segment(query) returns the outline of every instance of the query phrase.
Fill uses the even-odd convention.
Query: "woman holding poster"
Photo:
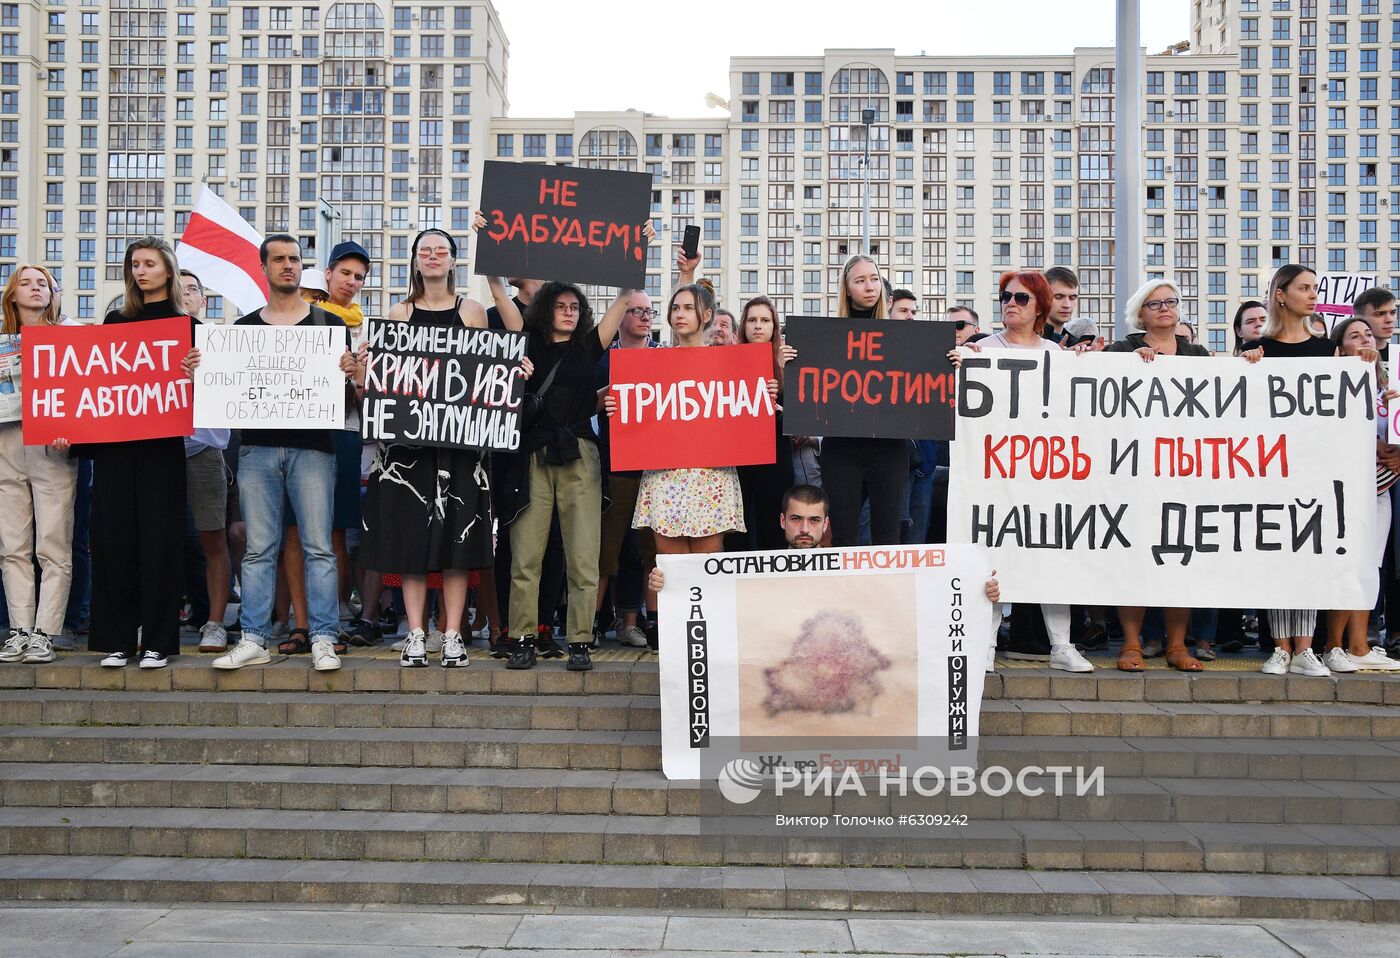
[[[571,283],[545,282],[525,312],[524,323],[529,339],[527,353],[535,372],[527,386],[522,421],[522,440],[508,485],[519,504],[518,514],[502,513],[503,521],[510,522],[511,584],[508,617],[514,644],[506,668],[531,669],[536,663],[535,641],[541,575],[553,517],[557,507],[567,571],[568,595],[567,638],[569,671],[585,671],[593,668],[588,652],[596,603],[602,513],[601,460],[591,419],[598,409],[597,364],[616,335],[634,291],[623,288],[598,324],[583,290]],[[654,235],[647,224],[648,241]]]
[[[642,475],[632,526],[637,529],[651,528],[655,536],[657,555],[722,552],[725,532],[746,532],[743,501],[737,470],[733,467],[648,470]],[[714,319],[715,309],[712,293],[705,285],[694,283],[680,286],[672,294],[666,310],[674,347],[699,347],[705,345],[705,337]],[[776,394],[775,384],[770,380],[770,393]],[[610,415],[613,408],[610,396],[607,407]]]
[[[1106,352],[1134,352],[1145,362],[1152,362],[1159,356],[1210,356],[1209,350],[1176,333],[1182,296],[1178,287],[1169,280],[1151,280],[1136,291],[1125,306],[1128,325],[1136,331],[1107,347]],[[1167,640],[1165,660],[1173,669],[1189,672],[1202,671],[1203,665],[1186,648],[1186,638],[1191,612],[1185,608],[1166,608],[1162,610]],[[1129,672],[1144,671],[1141,635],[1147,611],[1144,607],[1120,607],[1118,613],[1123,630],[1123,646],[1116,664],[1119,670]]]
[[[910,462],[908,444],[904,439],[880,438],[829,437],[823,440],[821,450],[822,482],[831,502],[832,543],[838,547],[859,545],[859,523],[863,494],[869,498],[871,545],[897,545],[901,540]],[[843,266],[838,294],[838,317],[861,319],[887,319],[885,287],[876,262],[867,255],[857,254],[850,257]]]
[[[54,660],[52,636],[61,632],[70,589],[77,462],[68,455],[67,442],[48,446],[24,446],[20,416],[23,378],[17,349],[13,354],[13,379],[6,373],[3,383],[16,389],[14,395],[5,397],[4,416],[0,418],[0,558],[11,633],[0,652],[0,662],[48,663]],[[20,265],[12,272],[0,297],[0,312],[3,316],[0,338],[0,364],[10,368],[6,342],[16,342],[24,326],[58,326],[60,313],[56,282],[45,266]],[[41,572],[36,609],[34,570],[36,559]]]
[[[186,490],[184,443],[179,436],[83,446],[81,454],[94,460],[91,527],[92,603],[89,649],[107,653],[100,665],[119,669],[137,656],[139,635],[142,669],[166,667],[169,657],[179,654],[179,615],[183,581],[184,509]],[[165,241],[150,236],[131,243],[126,252],[122,269],[126,290],[122,306],[106,314],[104,326],[162,318],[187,316],[174,252]],[[192,349],[183,362],[190,377],[198,352]],[[190,336],[193,343],[195,320],[190,318]]]
[[[1040,272],[1035,271],[1005,272],[999,279],[999,301],[1001,305],[1002,331],[978,341],[965,343],[965,347],[977,353],[986,348],[1052,351],[1060,348],[1055,342],[1045,339],[1042,334],[1053,305],[1053,295],[1048,282]],[[1093,672],[1094,668],[1071,643],[1071,610],[1069,605],[1041,604],[1040,611],[1050,643],[1049,668],[1082,673]],[[955,349],[948,356],[957,365],[960,361],[959,350]],[[1089,351],[1090,343],[1084,343],[1074,348],[1079,353]]]
[[[462,631],[471,570],[490,566],[493,560],[493,516],[490,487],[481,453],[472,449],[421,446],[398,442],[377,443],[364,502],[361,560],[365,567],[379,572],[400,574],[409,629],[400,656],[401,667],[428,666],[426,642],[428,574],[442,573],[444,608],[439,611],[439,626],[443,633],[440,663],[445,669],[469,665]],[[417,235],[411,249],[410,288],[406,299],[390,308],[386,321],[438,326],[488,327],[484,306],[455,293],[456,242],[442,230],[428,229]],[[511,303],[506,325],[520,328],[520,315]]]
[[[1308,266],[1288,264],[1279,268],[1271,281],[1266,304],[1269,314],[1260,339],[1254,347],[1243,352],[1241,356],[1253,362],[1260,359],[1330,357],[1336,355],[1336,348],[1330,340],[1316,331],[1310,322],[1318,300],[1318,280],[1316,272]],[[1297,674],[1328,677],[1331,673],[1312,650],[1317,614],[1316,610],[1267,610],[1275,645],[1273,653],[1260,670],[1267,674]],[[1368,361],[1375,361],[1379,354],[1372,347],[1369,351]]]
[[[738,467],[738,473],[741,487],[745,521],[753,548],[761,550],[777,550],[786,548],[786,540],[776,517],[781,514],[783,496],[794,483],[791,449],[792,440],[783,433],[782,414],[780,407],[775,417],[777,457],[773,464]],[[771,344],[773,352],[773,377],[781,384],[783,360],[781,329],[775,304],[766,296],[760,295],[749,300],[742,309],[738,330],[739,343]]]
[[[1391,659],[1382,648],[1371,648],[1368,639],[1370,609],[1329,611],[1327,622],[1327,650],[1322,661],[1331,672],[1340,673],[1371,670],[1388,671],[1400,670],[1400,660]],[[1337,323],[1329,339],[1340,356],[1361,356],[1365,352],[1378,352],[1376,339],[1367,318],[1355,316]],[[1377,458],[1377,524],[1376,563],[1383,566],[1392,510],[1390,491],[1400,477]],[[1374,361],[1377,390],[1378,409],[1377,424],[1377,448],[1378,456],[1388,437],[1388,405],[1400,397],[1400,393],[1390,388],[1383,362]]]

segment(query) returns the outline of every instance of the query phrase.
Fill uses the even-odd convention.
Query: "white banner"
[[[346,349],[346,333],[342,326],[224,326],[200,325],[196,327],[196,345],[202,354],[195,378],[194,423],[196,428],[311,429],[344,429],[346,378],[338,364]]]
[[[1353,315],[1353,305],[1357,297],[1363,292],[1377,285],[1377,274],[1355,274],[1326,272],[1318,276],[1318,300],[1316,308],[1317,312],[1326,315],[1329,320],[1329,331],[1338,319]]]
[[[1355,359],[1265,360],[1253,366],[1241,359],[1161,357],[1147,364],[1134,354],[1067,355],[990,350],[964,360],[960,374],[958,439],[952,445],[948,533],[951,540],[989,547],[1005,601],[1210,608],[1370,609],[1378,590],[1376,527],[1376,400],[1372,366]]]
[[[985,670],[992,645],[991,605],[984,592],[991,568],[986,551],[968,546],[894,546],[657,557],[667,582],[659,597],[663,768],[669,779],[700,779],[715,771],[701,766],[708,749],[721,743],[756,743],[751,759],[771,759],[776,750],[793,766],[856,768],[871,773],[898,753],[907,761],[922,742],[975,763],[975,742]],[[869,754],[871,739],[907,744],[883,749],[880,759]],[[843,741],[865,751],[858,756],[842,750]]]

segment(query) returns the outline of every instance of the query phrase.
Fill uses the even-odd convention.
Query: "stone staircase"
[[[701,783],[666,781],[660,772],[656,660],[620,654],[588,673],[568,673],[552,662],[522,673],[479,658],[469,670],[401,670],[393,660],[350,656],[340,673],[311,673],[303,659],[221,674],[192,654],[165,671],[102,670],[91,655],[72,654],[49,666],[0,666],[0,897],[56,900],[373,902],[719,908],[842,909],[968,913],[1304,917],[1400,921],[1400,676],[1278,677],[1220,669],[1192,676],[1154,669],[1137,676],[1103,670],[1089,677],[1016,667],[988,677],[979,755],[980,766],[1104,766],[1104,795],[861,798],[859,813],[939,812],[968,816],[968,824],[798,837],[744,831],[718,839],[701,826]],[[830,813],[831,798],[784,797],[787,814]],[[749,810],[772,811],[775,799],[765,795]]]

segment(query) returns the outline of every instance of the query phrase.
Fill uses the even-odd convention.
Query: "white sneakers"
[[[311,642],[311,656],[313,669],[320,672],[337,670],[341,668],[341,662],[334,650],[333,644],[330,640],[323,639]]]
[[[1327,668],[1336,673],[1347,673],[1361,671],[1400,671],[1400,661],[1390,658],[1382,648],[1372,648],[1363,656],[1352,655],[1339,647],[1327,651],[1323,661]]]
[[[426,667],[428,663],[427,657],[428,653],[425,632],[421,629],[414,629],[405,636],[402,645],[400,663],[401,667]]]
[[[3,647],[0,647],[0,662],[20,662],[24,657],[27,651],[30,639],[30,633],[19,629],[11,629],[8,638]]]
[[[445,632],[441,653],[441,667],[446,668],[467,667],[471,663],[467,657],[466,647],[461,635],[453,631]]]
[[[1094,671],[1094,666],[1088,662],[1073,644],[1067,644],[1052,647],[1049,659],[1049,668],[1076,673],[1089,673]]]
[[[1261,667],[1260,671],[1265,674],[1282,675],[1288,672],[1290,661],[1290,656],[1288,652],[1276,647],[1270,657]]]
[[[212,663],[213,668],[224,670],[234,670],[249,665],[260,665],[269,663],[272,659],[265,648],[247,639],[242,639],[230,652],[215,659]]]
[[[637,648],[646,648],[648,644],[645,632],[636,625],[623,627],[616,633],[619,644]]]
[[[201,653],[221,653],[226,651],[228,646],[227,630],[221,623],[210,621],[200,628],[200,640],[198,648]]]
[[[1289,673],[1294,674],[1322,677],[1330,677],[1331,673],[1327,666],[1322,663],[1311,649],[1307,649],[1302,652],[1292,656],[1289,667]]]

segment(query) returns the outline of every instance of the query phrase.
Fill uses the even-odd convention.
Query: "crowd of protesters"
[[[565,658],[568,670],[591,669],[590,653],[612,637],[623,647],[657,650],[656,556],[742,550],[946,542],[948,535],[948,442],[785,436],[782,423],[782,370],[795,356],[772,298],[756,296],[727,310],[682,250],[677,259],[678,282],[659,313],[645,291],[624,289],[597,310],[577,284],[531,279],[491,280],[491,309],[455,290],[459,248],[449,233],[430,228],[411,245],[408,290],[384,321],[523,331],[527,337],[525,414],[519,451],[510,454],[361,440],[356,414],[368,359],[358,293],[376,264],[358,243],[339,243],[322,270],[304,268],[299,242],[286,233],[267,237],[258,253],[269,287],[268,305],[236,320],[243,325],[343,328],[346,429],[196,430],[189,438],[77,445],[24,446],[19,422],[0,423],[0,559],[9,631],[0,662],[46,663],[83,633],[105,667],[162,668],[179,652],[182,623],[219,669],[236,669],[302,653],[316,671],[336,670],[347,645],[371,646],[398,636],[401,666],[463,667],[473,640],[482,638],[509,669],[532,669],[540,658]],[[999,606],[999,654],[1071,672],[1094,671],[1085,655],[1121,637],[1117,669],[1140,672],[1155,655],[1179,671],[1197,671],[1223,651],[1257,645],[1264,672],[1314,675],[1400,668],[1400,590],[1391,498],[1400,486],[1400,448],[1387,444],[1383,425],[1376,439],[1377,563],[1383,584],[1373,609],[1297,610],[1079,607],[1067,576],[1064,604]],[[612,469],[609,452],[611,350],[657,348],[660,321],[674,346],[771,345],[769,392],[778,409],[778,460],[759,466],[626,471]],[[963,303],[938,319],[954,326],[952,361],[989,349],[1131,352],[1147,363],[1174,356],[1210,356],[1183,318],[1181,291],[1167,279],[1148,280],[1127,302],[1128,336],[1107,345],[1093,320],[1078,315],[1078,281],[1071,269],[1003,274],[995,323]],[[1242,302],[1234,318],[1234,354],[1248,361],[1343,356],[1374,365],[1382,404],[1393,397],[1385,373],[1397,302],[1388,289],[1369,289],[1355,300],[1355,315],[1327,329],[1315,322],[1319,277],[1308,267],[1289,265],[1276,271],[1264,300]],[[103,324],[187,316],[201,322],[205,290],[163,241],[151,237],[131,244],[124,261],[125,294]],[[918,296],[889,286],[873,258],[856,254],[840,272],[837,316],[878,320],[918,320]],[[44,266],[21,265],[3,290],[3,334],[61,322],[59,289]],[[201,355],[191,349],[182,366],[193,379]]]

